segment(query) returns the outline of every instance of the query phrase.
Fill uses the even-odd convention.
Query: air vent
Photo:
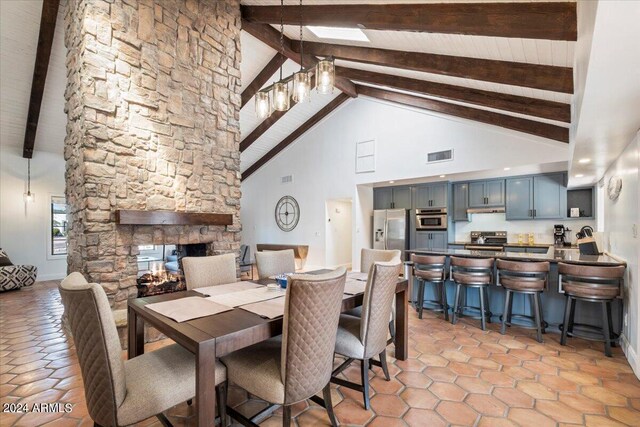
[[[428,152],[427,163],[438,162],[449,161],[453,160],[453,150],[444,150],[446,151],[442,151],[429,153]]]
[[[293,177],[292,175],[289,175],[281,177],[281,183],[283,184],[292,183],[293,181]]]

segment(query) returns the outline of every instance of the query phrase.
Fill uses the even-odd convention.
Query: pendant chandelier
[[[31,159],[27,159],[28,163],[27,180],[27,192],[23,193],[24,201],[28,203],[35,202],[35,194],[31,192],[31,170],[30,163]]]
[[[287,111],[291,106],[289,84],[292,83],[291,94],[294,104],[310,100],[312,84],[312,76],[315,75],[316,91],[320,94],[332,94],[334,89],[335,75],[334,58],[328,57],[320,60],[314,65],[305,68],[303,62],[303,33],[302,0],[300,2],[300,70],[290,76],[283,78],[283,65],[280,66],[278,81],[258,92],[255,97],[255,110],[259,119],[264,119],[270,116],[273,111]],[[280,29],[280,53],[284,58],[284,37],[283,14],[284,0],[281,0]]]

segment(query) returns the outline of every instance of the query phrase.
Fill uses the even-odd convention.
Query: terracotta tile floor
[[[614,358],[604,358],[600,344],[571,338],[570,346],[560,347],[558,335],[546,334],[544,344],[538,344],[527,330],[512,328],[506,336],[499,335],[493,323],[489,332],[481,331],[473,320],[464,320],[454,326],[429,313],[420,321],[412,311],[410,322],[410,360],[392,362],[390,382],[384,381],[378,368],[371,372],[371,410],[364,411],[358,393],[339,387],[333,390],[335,410],[341,425],[395,426],[438,426],[442,425],[513,426],[582,425],[597,426],[640,425],[640,385],[619,348],[614,349]],[[0,294],[0,400],[1,404],[23,402],[69,402],[75,405],[70,413],[30,414],[0,414],[2,426],[24,426],[49,425],[64,426],[93,425],[87,414],[81,379],[74,348],[60,329],[60,316],[63,312],[55,282],[40,282],[32,288]],[[302,401],[294,410],[298,426],[328,425],[325,409]],[[230,387],[230,403],[249,415],[264,407],[265,403],[248,397],[241,389]],[[185,404],[171,409],[168,414],[174,425],[193,425],[192,409]],[[281,416],[278,411],[262,425],[281,426]],[[346,377],[357,381],[359,371],[354,367],[344,372]],[[139,425],[160,425],[154,418]],[[149,350],[166,344],[166,340],[149,346]]]

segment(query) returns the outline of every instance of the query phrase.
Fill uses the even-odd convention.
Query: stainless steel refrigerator
[[[404,261],[404,251],[408,249],[409,243],[408,210],[402,209],[392,209],[390,210],[374,210],[373,219],[373,249],[380,249],[389,250],[396,249],[402,251],[402,258]]]

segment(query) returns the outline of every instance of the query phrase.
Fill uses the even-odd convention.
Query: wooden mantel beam
[[[416,4],[345,4],[315,5],[297,6],[286,6],[282,9],[284,24],[295,25],[308,25],[342,27],[359,27],[365,29],[407,31],[503,37],[576,41],[577,37],[577,25],[576,2],[556,2],[496,3],[438,3]],[[270,24],[279,24],[281,8],[277,6],[242,6],[242,15],[244,19],[257,23]]]
[[[304,46],[304,51],[311,55],[322,56],[332,56],[339,59],[450,76],[510,85],[520,86],[565,93],[573,93],[573,72],[571,68],[534,64],[434,54],[332,44],[313,42],[306,42]],[[295,43],[290,46],[293,51],[299,51],[299,46]]]
[[[570,123],[571,117],[570,104],[482,90],[466,87],[451,85],[404,77],[351,68],[336,67],[336,74],[357,82],[370,83],[455,101],[463,102],[496,109]]]
[[[533,135],[558,141],[565,143],[569,143],[569,128],[549,124],[493,112],[430,99],[366,86],[356,85],[359,94],[361,95],[393,102],[422,109],[459,117],[526,133]]]
[[[59,0],[44,0],[42,8],[38,40],[34,70],[32,81],[28,113],[23,148],[23,157],[31,159],[33,155],[35,140],[47,74],[57,19],[59,6]]]
[[[294,131],[242,173],[242,181],[247,178],[297,139],[348,99],[350,98],[347,94],[341,93],[329,103],[308,120]]]

